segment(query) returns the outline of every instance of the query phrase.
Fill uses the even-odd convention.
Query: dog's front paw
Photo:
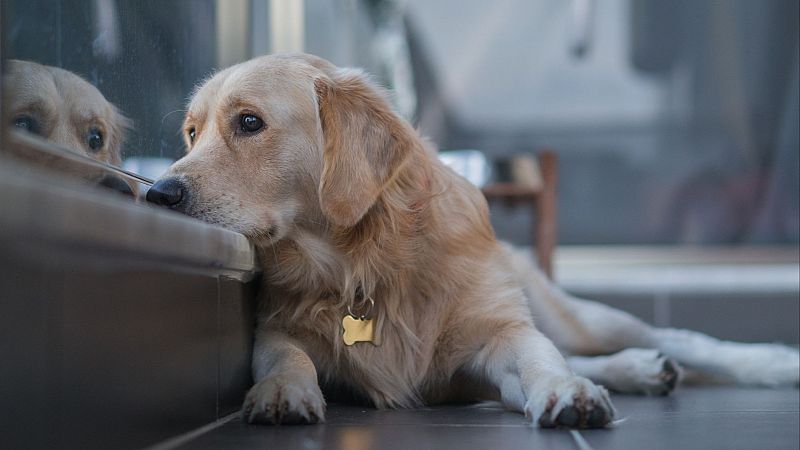
[[[300,424],[307,423],[311,424],[324,421],[325,402],[320,389],[316,383],[303,383],[285,376],[274,376],[263,379],[250,389],[245,399],[242,411],[242,417],[244,421],[251,423],[280,424]]]
[[[615,411],[606,389],[596,385],[586,378],[575,376],[555,377],[548,380],[539,380],[533,388],[525,406],[525,415],[540,426],[547,428],[557,427],[576,428],[595,428],[607,426],[614,419]]]

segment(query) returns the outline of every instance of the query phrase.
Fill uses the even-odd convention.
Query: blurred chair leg
[[[554,254],[557,238],[557,155],[551,151],[544,151],[539,154],[539,164],[543,183],[542,190],[535,201],[536,223],[534,230],[534,240],[536,253],[539,266],[549,278],[553,279],[553,264]]]

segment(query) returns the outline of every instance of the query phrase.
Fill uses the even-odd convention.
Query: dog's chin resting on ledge
[[[339,68],[311,55],[273,55],[256,59],[222,70],[195,91],[183,125],[188,152],[148,192],[148,200],[247,235],[257,246],[265,272],[253,359],[254,384],[243,405],[243,418],[251,423],[316,423],[324,420],[325,402],[320,386],[331,387],[382,408],[406,408],[452,400],[497,400],[543,427],[603,427],[612,422],[615,412],[606,390],[575,371],[626,392],[668,393],[680,379],[680,364],[657,350],[630,349],[608,358],[566,361],[554,344],[575,355],[613,354],[629,347],[659,348],[657,331],[619,311],[572,298],[549,283],[525,257],[498,242],[489,223],[487,205],[480,191],[440,163],[433,149],[392,110],[384,94],[361,71]],[[606,376],[624,372],[622,383]]]

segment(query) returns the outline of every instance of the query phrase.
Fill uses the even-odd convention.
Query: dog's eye
[[[253,132],[257,131],[263,127],[263,121],[256,116],[249,114],[242,114],[240,117],[240,127],[241,131],[246,132]]]
[[[14,118],[14,127],[33,133],[37,133],[37,124],[35,120],[31,117],[26,115],[22,115]]]
[[[94,151],[97,151],[102,148],[103,144],[103,135],[101,131],[97,128],[94,127],[89,130],[89,133],[87,137],[87,141],[90,149]]]
[[[194,129],[193,127],[189,129],[187,134],[191,145],[192,144],[193,144],[195,140],[196,132],[195,127]]]

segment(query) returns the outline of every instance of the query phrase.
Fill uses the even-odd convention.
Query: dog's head
[[[8,101],[4,106],[5,121],[12,127],[33,133],[68,149],[82,153],[94,159],[116,165],[121,162],[121,148],[124,133],[130,122],[92,85],[77,75],[69,71],[28,61],[9,60],[3,88],[8,92]]]
[[[194,217],[232,229],[254,238],[266,237],[274,242],[292,232],[293,225],[351,227],[358,223],[372,206],[406,159],[412,129],[396,116],[380,91],[360,72],[336,67],[321,59],[307,55],[273,55],[252,60],[221,71],[201,86],[190,101],[183,130],[188,152],[148,191],[147,200],[178,210]]]
[[[61,147],[84,155],[99,161],[114,165],[120,165],[124,133],[130,126],[130,120],[125,117],[92,85],[72,72],[59,68],[22,60],[7,60],[7,72],[3,75],[3,88],[7,93],[3,110],[5,123],[13,129],[23,130],[40,136]],[[70,160],[51,155],[16,152],[16,155],[39,165],[55,169],[131,195],[136,187],[115,176],[108,174],[105,170],[78,164]]]

